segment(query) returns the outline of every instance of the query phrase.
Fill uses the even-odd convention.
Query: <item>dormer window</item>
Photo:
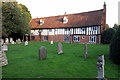
[[[66,16],[65,18],[64,16],[63,21],[64,24],[68,22],[68,20]]]
[[[40,21],[40,25],[44,24],[44,22],[41,18]]]

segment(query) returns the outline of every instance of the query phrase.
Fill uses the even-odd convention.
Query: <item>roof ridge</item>
[[[68,14],[62,15],[50,16],[46,17],[34,18],[33,17],[33,21],[35,19],[41,19],[54,17],[64,16],[67,15],[65,16],[70,15],[74,15],[87,13],[95,12],[105,10],[103,9],[99,9],[99,10],[87,11],[87,12],[75,13]]]

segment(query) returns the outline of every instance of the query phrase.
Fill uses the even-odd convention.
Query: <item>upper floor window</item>
[[[63,19],[63,23],[67,23],[68,21],[67,17],[64,17]]]
[[[70,31],[70,28],[65,28],[65,31]]]
[[[44,24],[44,22],[41,18],[40,21],[40,25]]]

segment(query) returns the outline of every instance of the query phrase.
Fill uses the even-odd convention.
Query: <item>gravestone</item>
[[[11,44],[15,44],[14,40],[13,42],[12,40]]]
[[[9,39],[7,38],[5,38],[5,43],[8,44],[9,43]]]
[[[47,49],[43,46],[42,45],[39,49],[39,54],[38,52],[39,56],[39,60],[41,60],[46,59],[47,55]]]
[[[0,51],[0,66],[4,66],[8,64],[7,58],[5,52],[4,51]]]
[[[29,45],[28,44],[28,41],[25,41],[25,46]]]
[[[13,38],[10,38],[10,42],[12,45]]]
[[[98,80],[100,80],[104,79],[104,63],[105,65],[104,59],[104,55],[98,55],[98,57],[97,67],[98,71],[98,78],[97,76]]]
[[[5,43],[1,46],[1,50],[4,51],[8,51],[8,47]]]
[[[62,43],[60,41],[58,44],[58,54],[63,54],[62,45]]]
[[[86,43],[84,46],[84,58],[85,60],[88,56],[88,47]]]
[[[20,38],[19,40],[18,38],[17,43],[20,44],[21,42]]]
[[[2,45],[4,42],[4,40],[2,39],[0,39]]]
[[[50,44],[53,44],[53,41],[51,41]]]

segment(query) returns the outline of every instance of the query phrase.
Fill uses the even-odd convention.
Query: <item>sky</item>
[[[120,0],[16,0],[19,2],[17,3],[21,3],[23,4],[27,7],[30,12],[32,16],[32,18],[36,18],[45,17],[51,16],[64,15],[65,11],[67,15],[68,14],[71,14],[85,12],[96,10],[103,9],[103,5],[105,1],[106,3],[107,12],[106,15],[106,23],[111,27],[113,27],[116,22],[118,25],[118,3]]]

